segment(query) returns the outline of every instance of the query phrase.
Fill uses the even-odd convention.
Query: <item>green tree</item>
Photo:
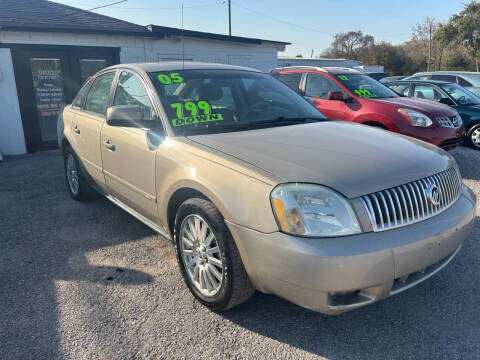
[[[471,2],[467,4],[461,12],[457,15],[452,16],[450,23],[456,28],[456,38],[459,43],[465,46],[466,50],[475,63],[476,71],[479,72],[480,40],[480,3],[472,0]]]
[[[325,51],[322,55],[323,57],[337,58],[341,57],[351,59],[357,59],[361,51],[373,45],[374,43],[374,39],[372,35],[365,34],[361,31],[352,31],[345,33],[339,33],[335,34],[330,48]]]
[[[441,70],[443,56],[446,49],[454,46],[456,37],[458,36],[456,28],[450,22],[446,24],[439,23],[436,31],[433,38],[436,44],[436,47],[438,51],[438,56],[436,59],[436,64],[435,68],[438,70]]]

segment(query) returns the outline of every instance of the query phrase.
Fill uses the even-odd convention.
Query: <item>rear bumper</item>
[[[388,231],[376,233],[372,232],[351,236],[321,239],[301,238],[278,232],[266,234],[230,223],[228,225],[237,245],[248,273],[255,287],[262,292],[275,294],[301,306],[328,314],[337,314],[369,304],[412,287],[442,269],[455,255],[470,232],[475,214],[475,197],[471,191],[464,186],[461,197],[448,210],[428,220],[412,225]]]

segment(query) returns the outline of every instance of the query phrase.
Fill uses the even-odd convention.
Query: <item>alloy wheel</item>
[[[68,152],[66,162],[66,173],[68,182],[70,189],[74,195],[78,193],[79,189],[79,181],[77,168],[75,160],[72,154]]]
[[[203,296],[210,297],[215,296],[220,289],[223,281],[223,260],[222,255],[214,234],[207,222],[201,216],[193,214],[186,217],[183,221],[180,228],[180,250],[184,267],[188,276],[195,287]]]
[[[480,148],[480,127],[478,127],[474,130],[473,131],[471,135],[470,134],[472,144],[476,147],[479,148]]]

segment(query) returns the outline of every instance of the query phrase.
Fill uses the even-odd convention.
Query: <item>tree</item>
[[[407,56],[404,50],[401,46],[394,46],[387,42],[381,42],[371,46],[361,55],[360,60],[366,65],[378,65],[380,64],[384,66],[385,70],[393,75],[400,75],[408,71],[411,65],[411,60]]]
[[[374,44],[374,40],[373,36],[367,34],[363,34],[362,31],[352,31],[345,33],[339,33],[335,34],[330,48],[321,55],[334,58],[341,57],[351,59],[357,59],[361,50],[362,50],[371,46]]]
[[[455,42],[455,38],[457,37],[457,31],[455,27],[450,23],[444,24],[439,23],[437,31],[435,33],[433,38],[437,46],[438,50],[438,57],[437,62],[435,66],[436,70],[441,70],[442,60],[444,52],[448,47],[452,47]]]
[[[457,15],[452,16],[450,23],[456,28],[456,38],[459,43],[464,45],[468,53],[475,63],[476,71],[479,72],[480,40],[480,3],[472,0],[471,2],[467,4],[461,12]]]

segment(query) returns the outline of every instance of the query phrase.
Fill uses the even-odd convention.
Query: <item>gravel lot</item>
[[[105,199],[80,204],[70,199],[64,180],[62,159],[58,150],[8,158],[0,167],[0,359],[129,359],[133,358],[164,359],[190,358],[303,359],[317,358],[340,359],[480,359],[480,222],[478,218],[471,237],[455,259],[440,273],[415,288],[371,306],[335,317],[330,317],[308,311],[273,296],[256,294],[250,302],[223,314],[210,312],[194,301],[182,280],[169,242]],[[480,197],[480,153],[467,148],[458,148],[451,152],[458,161],[466,184]]]

